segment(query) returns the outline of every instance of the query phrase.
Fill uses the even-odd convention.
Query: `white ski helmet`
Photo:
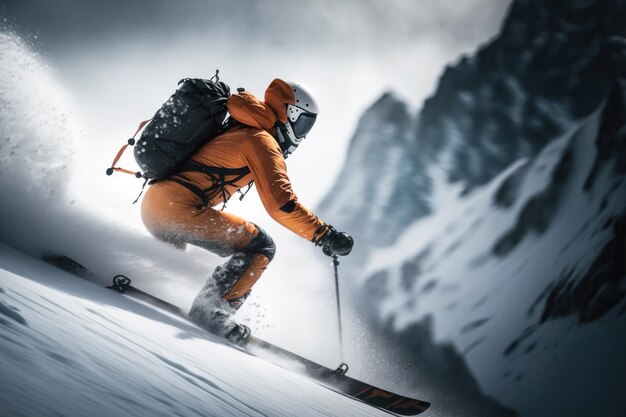
[[[278,140],[285,157],[294,152],[300,143],[306,136],[314,124],[318,113],[318,105],[310,89],[301,83],[290,81],[286,82],[293,92],[294,98],[294,104],[286,104],[287,119],[287,123],[279,123],[276,129]]]

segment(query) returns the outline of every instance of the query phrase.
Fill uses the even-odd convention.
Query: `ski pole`
[[[344,361],[344,351],[343,344],[342,327],[341,312],[340,303],[339,282],[338,267],[340,263],[337,255],[333,253],[333,262],[335,282],[338,324],[339,335],[339,339],[340,357],[341,363],[334,372],[340,375],[345,375],[349,369],[348,365]]]

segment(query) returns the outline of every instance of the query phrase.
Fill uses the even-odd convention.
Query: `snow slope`
[[[189,323],[171,315],[87,282],[0,245],[0,413],[1,417],[40,416],[173,416],[373,416],[385,414],[332,392],[305,378],[235,349]]]

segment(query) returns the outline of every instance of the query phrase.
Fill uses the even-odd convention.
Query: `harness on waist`
[[[192,192],[200,198],[202,202],[201,207],[206,207],[212,199],[218,196],[222,198],[223,204],[221,210],[225,209],[227,200],[233,195],[226,190],[226,186],[235,186],[237,182],[250,173],[249,167],[234,168],[212,167],[201,164],[192,160],[187,160],[180,168],[178,173],[166,179],[175,182],[183,186]],[[211,186],[205,189],[202,189],[193,184],[184,176],[184,172],[200,172],[210,177],[212,181]],[[249,181],[246,192],[241,192],[241,190],[236,190],[241,194],[240,201],[245,196],[252,186],[254,181]]]

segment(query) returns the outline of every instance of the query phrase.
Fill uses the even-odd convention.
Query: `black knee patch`
[[[259,253],[265,255],[271,262],[276,252],[276,247],[273,240],[264,230],[259,227],[255,225],[258,229],[258,233],[255,237],[242,251],[243,253],[248,254]]]

